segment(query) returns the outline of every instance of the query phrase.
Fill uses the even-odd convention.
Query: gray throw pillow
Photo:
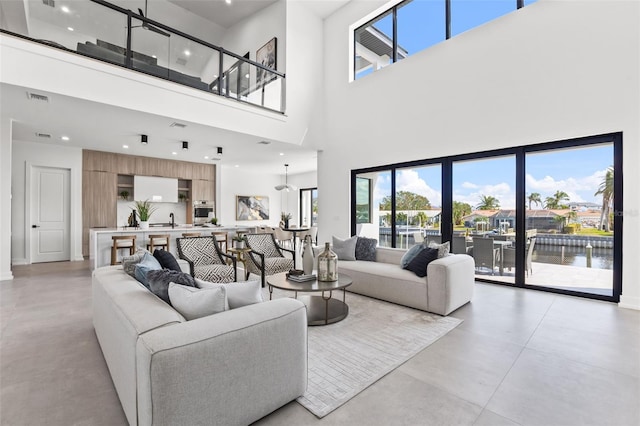
[[[141,250],[132,255],[122,257],[122,263],[124,271],[129,275],[135,279],[135,266],[142,261],[145,253],[150,253],[146,250]]]
[[[401,268],[406,269],[408,264],[417,256],[419,252],[425,248],[422,244],[417,244],[413,246],[408,250],[408,251],[403,254],[401,261]]]
[[[168,288],[168,295],[172,305],[186,320],[191,320],[222,312],[226,310],[226,291],[225,287],[220,287],[208,289],[201,289],[194,287],[181,285],[171,282]]]
[[[261,283],[259,280],[227,283],[214,283],[195,278],[195,281],[197,286],[202,289],[209,289],[223,287],[226,289],[227,303],[227,309],[233,309],[252,304],[263,302]]]
[[[441,258],[448,255],[450,251],[450,243],[451,242],[447,241],[441,244],[438,244],[432,241],[429,245],[428,247],[438,249],[438,258]]]
[[[376,260],[376,249],[378,241],[375,239],[363,237],[357,237],[357,240],[355,252],[355,256],[356,260],[370,261],[375,262]]]
[[[135,270],[135,278],[146,287],[149,288],[148,277],[147,279],[148,272],[155,270],[161,270],[162,267],[158,261],[149,252],[145,252],[141,261],[134,266]]]
[[[150,291],[170,305],[171,304],[168,292],[169,285],[172,281],[174,283],[192,287],[196,287],[194,279],[190,274],[166,269],[159,270],[155,270],[147,272],[147,279]]]
[[[334,236],[332,238],[333,242],[332,247],[332,251],[337,255],[339,260],[352,261],[356,260],[355,254],[357,241],[358,237],[354,236],[348,239],[344,240],[338,238]]]

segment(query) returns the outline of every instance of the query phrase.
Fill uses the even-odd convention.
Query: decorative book
[[[307,275],[293,275],[287,274],[287,279],[291,281],[298,282],[303,282],[312,281],[317,279],[317,275],[313,274]]]

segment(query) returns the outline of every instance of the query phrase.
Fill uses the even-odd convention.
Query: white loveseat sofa
[[[472,257],[464,254],[449,255],[433,261],[427,266],[427,277],[419,277],[412,272],[401,268],[401,260],[406,250],[400,249],[376,247],[376,262],[358,260],[354,261],[338,260],[338,272],[349,275],[353,280],[353,284],[346,289],[349,291],[441,315],[447,315],[468,302],[472,300],[474,289],[474,262]]]
[[[124,272],[122,266],[109,266],[94,270],[92,281],[94,328],[115,387],[128,421],[132,425],[194,425],[198,424],[241,425],[252,423],[304,393],[307,385],[307,324],[305,307],[300,301],[287,298],[250,305],[187,322],[179,313]],[[181,268],[188,269],[187,263],[181,260]]]

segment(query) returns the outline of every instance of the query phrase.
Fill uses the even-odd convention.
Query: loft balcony
[[[3,2],[2,11],[7,19],[2,20],[0,31],[11,35],[122,67],[243,103],[284,114],[285,110],[285,75],[268,66],[276,63],[269,58],[275,58],[275,50],[266,52],[261,64],[248,59],[248,55],[240,55],[145,17],[142,11],[134,12],[101,0],[86,0],[72,2],[73,12],[66,6],[56,6],[54,0],[36,1]]]

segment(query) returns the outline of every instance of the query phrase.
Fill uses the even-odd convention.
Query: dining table
[[[291,232],[293,236],[293,248],[294,252],[298,252],[296,250],[297,245],[296,244],[297,239],[297,235],[302,232],[309,231],[310,227],[297,227],[293,228],[283,228],[284,231]]]
[[[493,240],[494,247],[498,245],[500,258],[499,267],[499,274],[503,276],[504,268],[504,247],[506,246],[510,246],[512,245],[512,241],[507,241],[497,240]]]

